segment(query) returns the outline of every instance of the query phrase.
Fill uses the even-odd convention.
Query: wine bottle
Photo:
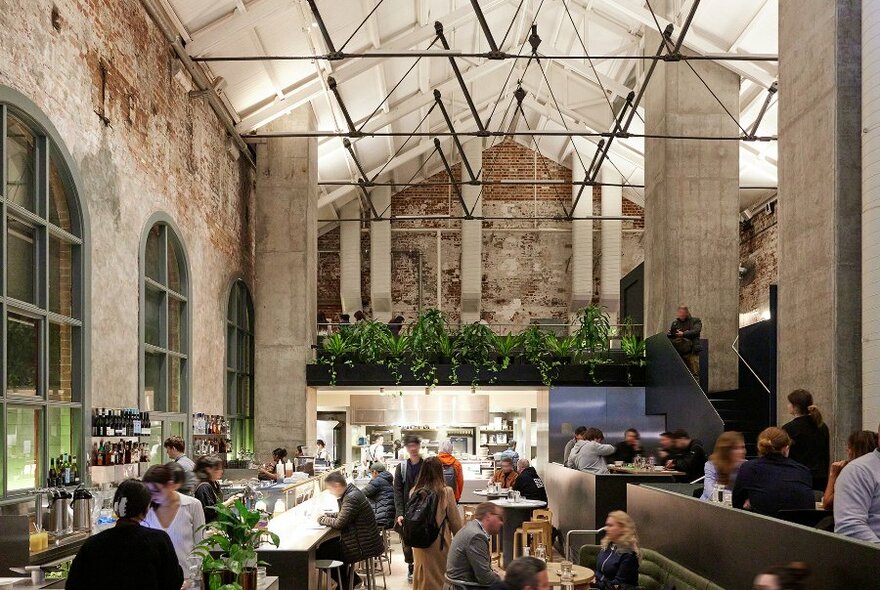
[[[80,479],[76,456],[72,456],[71,467],[72,485],[79,485]]]
[[[56,483],[56,473],[55,460],[53,457],[51,460],[50,468],[48,476],[48,487],[53,487]]]

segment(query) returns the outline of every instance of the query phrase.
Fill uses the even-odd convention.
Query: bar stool
[[[368,559],[357,562],[352,570],[363,576],[363,582],[365,590],[377,590],[376,579],[375,562],[376,558],[368,558]],[[383,568],[379,567],[383,578],[383,584],[382,589],[387,590],[387,584]],[[354,590],[354,581],[355,575],[349,576],[349,586],[348,590]]]
[[[376,558],[381,563],[379,564],[384,577],[384,567],[381,562],[387,563],[389,576],[391,573],[391,565],[392,553],[390,529],[383,529],[381,532],[385,549],[384,553],[380,556]]]
[[[331,570],[336,570],[338,586],[337,584],[337,590],[342,590],[341,573],[341,568],[345,566],[342,562],[333,560],[317,560],[314,565],[318,571],[318,586],[320,589],[322,577],[325,581],[324,586],[324,590],[331,590]]]
[[[524,522],[522,527],[515,530],[513,554],[514,558],[518,557],[524,546],[529,546],[533,556],[538,544],[543,543],[548,554],[546,559],[550,560],[550,553],[552,550],[548,544],[549,538],[546,531],[549,527],[549,523],[543,522],[534,523],[532,522]]]
[[[552,522],[552,518],[553,514],[551,510],[547,509],[535,509],[532,513],[532,522],[543,521]]]

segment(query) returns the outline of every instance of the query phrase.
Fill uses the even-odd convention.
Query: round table
[[[594,578],[595,574],[592,569],[577,565],[573,565],[572,569],[573,577],[573,581],[575,588],[588,588],[590,581]],[[561,587],[561,582],[560,574],[561,572],[561,564],[558,562],[548,562],[547,566],[549,583],[551,587]]]
[[[490,492],[486,489],[482,490],[477,490],[473,492],[475,495],[485,497],[489,500],[504,498],[508,497],[510,490],[509,488],[503,488],[496,492]]]
[[[547,503],[542,501],[521,499],[516,503],[507,499],[490,500],[495,504],[504,508],[504,522],[502,532],[503,564],[505,568],[514,558],[513,554],[514,538],[517,529],[521,527],[523,523],[529,520],[534,509],[546,507]]]

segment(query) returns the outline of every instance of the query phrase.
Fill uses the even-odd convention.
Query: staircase
[[[723,421],[725,431],[733,430],[742,433],[745,440],[747,455],[750,458],[757,455],[756,439],[759,433],[770,424],[766,409],[766,398],[762,400],[757,398],[749,392],[737,389],[710,393],[709,400]]]

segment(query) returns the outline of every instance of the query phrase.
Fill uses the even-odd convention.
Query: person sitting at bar
[[[446,438],[440,443],[439,448],[438,458],[443,465],[444,478],[448,486],[454,491],[456,502],[460,501],[464,485],[463,471],[460,461],[453,456],[453,445],[450,439]]]
[[[488,590],[551,590],[546,562],[531,556],[524,556],[514,560],[506,567],[504,580],[494,583]]]
[[[489,544],[492,536],[500,533],[504,521],[502,508],[491,502],[484,502],[476,506],[473,520],[467,523],[453,538],[448,554],[446,568],[446,578],[452,581],[452,587],[462,583],[473,586],[489,586],[500,581],[501,577],[492,567]]]
[[[578,441],[574,446],[571,453],[570,462],[572,467],[581,471],[599,474],[609,474],[607,467],[605,457],[609,456],[615,451],[614,446],[604,443],[604,436],[601,430],[592,427],[587,429],[584,435],[584,440]]]
[[[114,495],[113,508],[118,518],[114,527],[88,538],[75,555],[64,586],[69,590],[90,590],[110,588],[124,588],[128,590],[180,590],[184,577],[171,540],[166,532],[141,525],[145,518],[151,502],[151,493],[141,481],[131,479],[121,482]]]
[[[541,478],[539,477],[535,468],[531,466],[528,459],[522,458],[517,463],[518,476],[512,485],[512,489],[520,492],[523,498],[530,500],[535,500],[544,502],[548,501],[545,485]]]
[[[153,465],[144,473],[143,480],[152,497],[153,505],[143,521],[143,526],[164,531],[171,539],[181,569],[187,568],[187,559],[192,553],[195,546],[203,539],[205,520],[202,505],[196,498],[179,493],[171,470],[166,465]]]
[[[380,556],[384,551],[384,544],[377,526],[373,510],[364,494],[354,484],[349,484],[341,473],[333,472],[325,477],[326,490],[337,499],[339,506],[338,513],[319,516],[318,523],[340,532],[340,537],[323,542],[316,552],[316,559],[340,561],[347,565],[342,572],[341,588],[349,588],[349,577],[354,576],[352,587],[357,587],[360,583],[360,578],[350,567],[357,562]]]
[[[838,477],[835,488],[834,509],[835,533],[872,543],[880,543],[880,448],[850,462]]]
[[[258,478],[261,480],[282,481],[285,475],[277,473],[277,464],[279,461],[284,462],[287,458],[287,449],[279,447],[272,451],[272,462],[261,467],[258,472]]]
[[[635,523],[631,517],[625,512],[617,510],[609,513],[605,523],[605,535],[601,542],[601,549],[597,556],[595,578],[590,587],[602,590],[615,590],[619,588],[637,587],[639,582],[638,578],[640,553]]]
[[[381,529],[389,529],[394,526],[395,516],[393,477],[383,463],[375,462],[370,467],[371,478],[362,491],[373,507],[377,526]]]
[[[843,468],[850,462],[858,458],[870,453],[878,448],[878,437],[877,433],[865,430],[858,430],[852,432],[848,438],[847,445],[848,460],[838,461],[831,464],[828,481],[822,501],[824,510],[832,510],[833,506],[835,485]]]
[[[770,427],[760,433],[757,442],[759,458],[746,462],[740,467],[733,489],[733,507],[744,508],[763,515],[777,517],[780,510],[815,509],[815,503],[810,472],[805,466],[792,460],[788,456],[792,440],[782,428]]]
[[[806,563],[800,562],[792,562],[788,564],[772,566],[763,570],[755,579],[753,583],[753,590],[807,590],[806,581],[811,574],[811,569]]]
[[[616,444],[614,453],[609,460],[614,461],[621,461],[626,464],[632,464],[636,456],[641,456],[645,454],[641,444],[639,431],[634,428],[630,428],[625,431],[624,440]]]
[[[745,461],[746,453],[744,439],[739,432],[729,431],[724,433],[717,439],[711,459],[705,463],[704,472],[704,489],[700,499],[706,501],[715,499],[715,491],[720,484],[731,490],[733,486],[740,467]]]
[[[235,503],[240,494],[233,495],[223,502],[223,494],[219,482],[223,476],[224,470],[222,458],[206,455],[198,458],[196,462],[195,471],[198,482],[194,491],[193,496],[201,502],[206,523],[210,523],[217,518],[216,505],[221,504],[228,507]]]
[[[790,458],[806,466],[810,470],[813,481],[813,490],[824,491],[827,485],[830,463],[830,436],[828,426],[824,424],[821,412],[813,403],[813,397],[811,393],[801,388],[792,392],[787,396],[789,413],[795,418],[782,426],[792,440]]]
[[[501,454],[501,458],[510,458],[515,465],[519,459],[519,454],[516,450],[517,441],[511,439],[507,444],[507,448]]]
[[[700,337],[702,326],[701,320],[691,315],[688,306],[680,305],[677,310],[676,318],[672,323],[667,335],[672,340],[672,344],[681,356],[694,378],[699,380],[699,371],[700,363],[699,354],[701,350]]]
[[[583,440],[583,436],[588,429],[584,426],[580,426],[575,429],[573,438],[568,441],[564,449],[562,463],[567,467],[573,467],[569,463],[570,454],[574,446],[578,441]]]
[[[505,489],[510,489],[519,475],[514,468],[514,464],[512,459],[508,457],[503,457],[500,461],[500,469],[496,470],[489,482],[498,484]]]
[[[177,463],[183,468],[187,475],[185,483],[181,485],[179,492],[186,494],[191,494],[195,484],[194,468],[195,464],[193,460],[185,455],[185,441],[180,437],[176,436],[172,436],[165,439],[163,445],[169,458],[173,461]]]
[[[675,448],[675,453],[666,463],[667,468],[683,472],[688,482],[692,481],[701,477],[704,472],[704,467],[707,460],[706,453],[700,441],[690,438],[690,435],[684,429],[679,429],[670,434]]]

